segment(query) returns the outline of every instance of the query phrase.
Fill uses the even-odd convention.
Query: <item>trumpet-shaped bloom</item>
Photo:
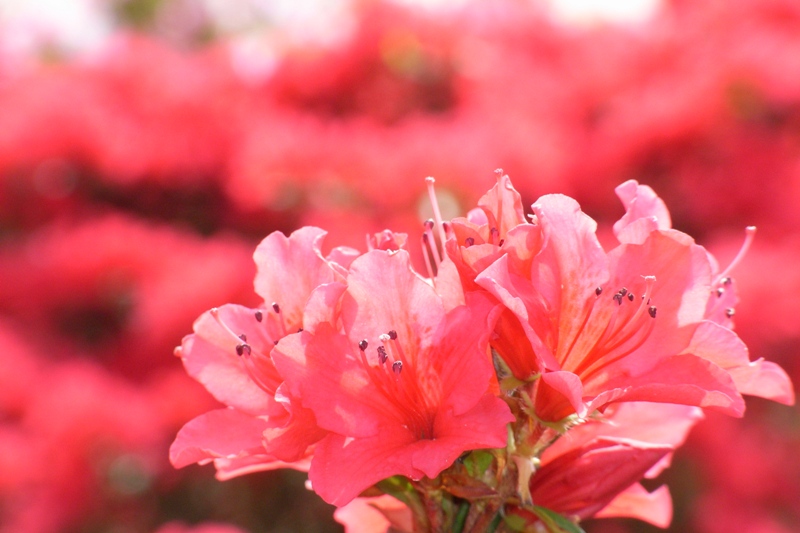
[[[254,289],[264,300],[264,306],[256,309],[230,304],[206,312],[194,323],[194,334],[187,336],[176,353],[181,357],[189,374],[205,386],[211,394],[228,407],[203,414],[188,423],[179,433],[170,450],[171,461],[178,467],[197,462],[215,461],[221,478],[257,470],[290,466],[306,468],[309,448],[326,434],[317,426],[313,413],[288,396],[281,386],[283,379],[276,369],[269,354],[279,339],[303,327],[303,310],[313,290],[321,284],[332,283],[346,268],[323,257],[319,248],[325,233],[317,228],[305,227],[287,237],[277,231],[264,239],[253,254],[258,268]],[[340,250],[336,257],[349,257]]]
[[[582,416],[615,401],[649,401],[695,405],[739,416],[745,411],[741,393],[759,395],[787,403],[794,401],[791,383],[780,367],[763,361],[750,362],[743,345],[729,328],[732,311],[709,302],[722,296],[732,282],[725,273],[717,274],[714,259],[688,236],[671,228],[666,206],[650,188],[630,181],[616,189],[627,210],[614,229],[621,244],[606,253],[596,238],[596,223],[581,211],[576,201],[561,195],[546,195],[533,204],[533,224],[523,222],[512,228],[498,222],[488,233],[500,237],[500,227],[513,246],[501,238],[474,253],[481,231],[464,237],[474,225],[468,222],[454,224],[455,236],[447,247],[462,276],[496,297],[506,308],[499,318],[493,345],[518,380],[530,380],[538,376],[533,389],[538,417],[554,422],[574,413]],[[490,213],[484,220],[508,220],[507,212],[516,212],[516,193],[504,177],[498,181],[496,193],[507,197],[482,208]],[[514,241],[511,235],[527,227],[527,239]],[[469,279],[490,258],[493,262]]]
[[[282,339],[272,353],[277,367],[285,379],[290,393],[313,411],[320,426],[329,432],[316,446],[309,475],[314,490],[330,503],[341,506],[378,481],[399,474],[413,479],[434,478],[466,450],[505,446],[506,424],[514,420],[506,404],[491,393],[493,370],[487,353],[493,307],[484,300],[446,312],[440,296],[410,269],[408,253],[374,250],[353,261],[347,279],[347,287],[341,298],[339,318],[330,324],[317,324],[314,332],[305,331]],[[334,325],[341,321],[342,331]]]

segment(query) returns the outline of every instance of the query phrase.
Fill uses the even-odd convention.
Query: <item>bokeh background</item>
[[[758,225],[757,240],[736,273],[741,298],[736,326],[754,356],[776,361],[800,384],[800,6],[795,0],[481,1],[271,0],[1,0],[0,5],[0,533],[130,533],[337,532],[331,508],[305,489],[303,474],[280,470],[217,483],[211,465],[174,471],[167,461],[168,446],[181,425],[216,402],[185,374],[173,351],[201,311],[230,301],[254,306],[252,250],[267,233],[313,223],[329,230],[328,244],[365,248],[364,235],[389,227],[418,237],[426,203],[423,177],[433,175],[448,216],[464,214],[494,181],[493,169],[503,167],[529,204],[546,192],[571,194],[601,225],[603,236],[622,212],[612,188],[628,178],[649,184],[668,202],[676,227],[691,234],[727,264],[742,244],[745,225]],[[677,509],[671,532],[790,533],[800,531],[800,411],[751,399],[743,421],[711,416],[697,428],[660,481],[670,483]],[[658,529],[631,521],[587,522],[589,533],[654,532]]]

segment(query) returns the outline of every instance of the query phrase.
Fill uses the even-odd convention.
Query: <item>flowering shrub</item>
[[[423,274],[411,265],[407,236],[386,231],[368,238],[370,250],[363,254],[344,247],[323,253],[324,230],[306,226],[287,237],[276,231],[257,247],[255,289],[264,302],[254,309],[230,304],[203,313],[177,351],[189,373],[228,407],[202,414],[184,426],[170,449],[175,467],[214,461],[220,480],[255,471],[286,467],[308,471],[311,486],[324,500],[341,508],[337,516],[353,530],[363,529],[362,514],[372,515],[377,532],[391,527],[405,531],[579,531],[578,521],[595,516],[633,516],[665,527],[672,517],[669,493],[663,488],[649,494],[638,481],[659,474],[704,409],[741,417],[746,393],[791,405],[795,399],[790,379],[779,366],[762,360],[750,361],[746,348],[731,328],[736,296],[731,272],[748,248],[756,229],[748,228],[741,252],[728,267],[721,270],[713,256],[686,234],[672,229],[667,207],[651,188],[629,180],[616,189],[627,212],[613,227],[618,244],[606,252],[597,239],[595,222],[569,196],[546,195],[536,200],[528,216],[508,177],[498,170],[497,183],[464,218],[442,221],[431,178],[427,179],[434,215],[422,232]]]

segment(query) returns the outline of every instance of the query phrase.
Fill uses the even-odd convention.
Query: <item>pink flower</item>
[[[313,332],[307,330],[282,339],[273,351],[273,358],[288,387],[288,392],[313,411],[320,426],[329,432],[316,446],[309,474],[314,490],[330,503],[343,506],[368,487],[398,473],[414,480],[434,478],[466,450],[503,447],[506,440],[506,424],[514,419],[505,403],[490,392],[494,374],[487,352],[492,307],[483,300],[446,312],[441,298],[432,287],[411,270],[406,251],[388,252],[373,250],[352,262],[340,303],[338,320],[318,324]],[[342,331],[335,326],[340,319]]]
[[[651,401],[702,406],[738,416],[745,410],[740,393],[769,397],[789,404],[794,400],[790,381],[780,367],[764,362],[750,363],[743,345],[726,325],[714,323],[709,301],[729,279],[718,275],[708,253],[685,234],[671,229],[666,207],[650,188],[631,181],[616,189],[628,212],[613,228],[621,244],[606,253],[596,238],[596,223],[583,213],[575,201],[562,195],[544,195],[533,206],[535,224],[521,223],[504,234],[510,236],[528,226],[528,238],[514,243],[514,247],[502,254],[475,277],[475,283],[498,299],[507,309],[499,319],[493,345],[517,380],[529,383],[537,417],[554,422],[576,412],[580,416],[616,401]],[[450,242],[447,248],[458,264],[477,240]],[[494,219],[500,219],[500,206],[516,205],[513,188],[507,185],[498,191],[509,198],[494,205]],[[489,246],[492,258],[500,246],[510,246],[498,229],[489,231],[501,238]]]
[[[176,467],[215,460],[219,477],[226,478],[252,471],[290,466],[306,470],[310,447],[326,434],[318,428],[313,413],[294,400],[281,385],[283,380],[270,358],[270,352],[279,339],[302,328],[310,315],[303,316],[303,309],[315,287],[338,279],[345,268],[323,257],[320,248],[325,232],[317,228],[307,227],[296,231],[288,238],[277,231],[264,239],[253,255],[259,271],[255,279],[255,290],[264,299],[265,307],[255,309],[229,304],[205,313],[194,324],[195,333],[186,337],[175,353],[182,357],[188,373],[200,382],[220,401],[230,408],[208,412],[187,423],[179,433],[170,450],[170,459]],[[336,250],[331,254],[341,261],[352,260],[346,250]]]

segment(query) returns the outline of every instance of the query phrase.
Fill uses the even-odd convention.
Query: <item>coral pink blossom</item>
[[[432,287],[412,271],[406,251],[388,252],[374,250],[353,261],[346,281],[347,287],[340,300],[341,333],[333,324],[318,324],[314,332],[305,331],[282,339],[273,351],[274,362],[286,381],[289,392],[315,413],[318,424],[330,433],[317,443],[309,474],[314,490],[330,503],[343,506],[368,487],[397,473],[415,480],[435,477],[466,450],[502,447],[506,441],[506,424],[514,420],[506,404],[490,392],[493,373],[487,350],[492,318],[485,300],[446,312],[441,298]]]
[[[281,386],[283,380],[268,355],[279,339],[303,327],[303,309],[315,287],[333,282],[345,268],[323,257],[320,248],[324,231],[307,226],[287,237],[277,232],[270,235],[258,246],[254,255],[258,269],[254,289],[265,301],[264,307],[255,309],[229,304],[205,313],[194,324],[194,334],[186,337],[177,352],[182,358],[188,372],[229,408],[208,412],[187,423],[179,433],[170,451],[171,462],[178,467],[197,462],[215,461],[221,477],[225,478],[259,469],[284,467],[289,463],[297,468],[306,469],[309,447],[324,436],[324,431],[318,429],[313,413],[288,396]],[[338,257],[348,257],[341,250]]]
[[[533,381],[536,415],[553,422],[576,412],[580,417],[613,401],[651,401],[702,406],[738,416],[745,410],[741,393],[763,396],[785,402],[793,401],[791,384],[781,368],[765,362],[751,363],[733,331],[709,320],[710,295],[720,292],[720,280],[709,254],[684,233],[669,229],[669,216],[663,203],[650,188],[631,181],[619,186],[618,193],[626,207],[626,214],[613,228],[621,244],[606,253],[595,236],[596,223],[583,213],[575,201],[562,195],[546,195],[533,204],[534,224],[524,223],[509,230],[497,223],[509,236],[520,227],[530,227],[529,237],[515,245],[514,252],[504,253],[474,277],[475,283],[498,299],[507,308],[498,321],[498,338],[492,344],[517,379]],[[469,224],[462,223],[448,249],[455,262],[463,265],[478,236],[458,240]],[[508,219],[498,211],[516,205],[515,192],[503,178],[496,188],[508,198],[494,204],[493,220]],[[510,244],[501,240],[491,244],[494,250]],[[499,228],[489,233],[502,235]]]

